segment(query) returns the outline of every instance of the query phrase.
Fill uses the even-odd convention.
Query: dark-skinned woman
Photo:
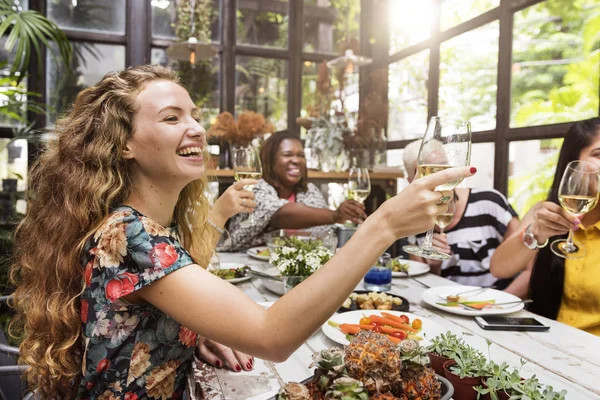
[[[303,145],[299,137],[291,133],[284,131],[276,133],[266,140],[260,153],[263,171],[263,177],[254,188],[256,207],[254,213],[255,224],[247,227],[241,223],[248,218],[248,214],[243,213],[232,218],[227,225],[229,235],[224,235],[218,247],[218,251],[238,251],[264,244],[266,240],[265,234],[280,229],[299,229],[317,234],[326,232],[335,223],[343,223],[348,220],[358,224],[367,217],[363,205],[353,200],[346,200],[335,210],[330,210],[322,194],[314,184],[307,182],[307,171]]]

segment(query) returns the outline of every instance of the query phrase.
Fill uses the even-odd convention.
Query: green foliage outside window
[[[597,116],[599,107],[600,63],[600,0],[551,0],[523,10],[515,15],[514,30],[511,127],[543,125],[581,120]],[[537,202],[546,198],[554,177],[554,172],[562,139],[554,139],[549,141],[541,141],[540,150],[547,154],[541,163],[523,173],[509,178],[509,196],[517,212],[522,216]]]

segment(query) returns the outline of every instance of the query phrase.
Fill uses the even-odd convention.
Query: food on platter
[[[421,331],[422,325],[422,321],[417,318],[411,322],[406,314],[398,316],[381,311],[381,315],[365,315],[353,324],[347,323],[340,324],[332,320],[328,321],[329,325],[340,330],[350,342],[354,335],[366,330],[384,334],[391,341],[396,344],[407,338],[412,339],[421,340],[422,338],[417,334]]]
[[[392,259],[390,262],[392,270],[392,272],[408,272],[409,270],[410,264],[408,263],[403,263],[398,259]]]
[[[311,380],[304,385],[297,383],[289,383],[282,387],[277,397],[278,400],[306,399],[355,399],[359,400],[378,399],[416,399],[429,400],[440,399],[442,395],[441,383],[430,366],[425,348],[421,347],[414,339],[403,340],[397,345],[392,342],[383,334],[365,330],[357,334],[347,347],[326,349],[313,356],[313,364],[316,368],[315,374]]]
[[[347,300],[343,303],[342,308],[352,308],[353,301],[357,306],[357,308],[365,310],[392,310],[394,305],[399,307],[403,302],[401,298],[387,294],[383,292],[356,293],[351,294]]]
[[[230,268],[226,269],[210,270],[211,273],[225,280],[229,280],[246,277],[248,272],[251,268],[248,266],[244,266],[240,268]]]

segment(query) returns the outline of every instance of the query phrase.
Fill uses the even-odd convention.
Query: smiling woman
[[[335,210],[330,210],[322,194],[316,186],[307,182],[307,169],[303,145],[299,137],[291,133],[284,131],[273,135],[265,142],[261,152],[261,158],[263,170],[263,179],[259,181],[254,190],[257,204],[255,211],[255,223],[250,225],[241,224],[247,216],[243,214],[236,215],[228,222],[229,235],[223,238],[218,248],[221,251],[238,251],[266,243],[266,233],[279,229],[303,229],[316,234],[325,233],[333,223],[344,223],[347,219],[358,224],[366,218],[363,205],[353,200],[346,200]]]
[[[266,310],[234,286],[205,270],[225,221],[238,212],[255,208],[254,195],[243,187],[258,182],[247,178],[234,183],[209,209],[202,153],[205,148],[204,131],[196,119],[196,108],[173,71],[159,66],[139,66],[106,75],[99,83],[81,92],[67,116],[57,122],[54,133],[57,137],[32,168],[27,214],[15,233],[15,254],[10,278],[17,288],[13,301],[17,314],[15,324],[24,333],[20,350],[21,362],[28,365],[25,382],[43,398],[140,398],[184,399],[185,378],[191,367],[194,354],[212,365],[237,371],[253,369],[253,356],[276,362],[284,361],[340,307],[380,254],[398,238],[429,229],[437,215],[446,211],[433,189],[439,185],[472,175],[468,167],[449,169],[423,178],[383,204],[364,222],[346,245],[324,266]],[[278,162],[271,164],[280,181],[271,187],[276,199],[290,194],[298,198],[311,194],[295,188],[307,177],[298,139],[287,138],[284,146],[276,135],[262,155],[274,154]],[[303,213],[305,220],[316,221],[321,212],[329,218],[324,223],[335,221],[343,212],[315,208]],[[311,207],[281,199],[303,209]]]

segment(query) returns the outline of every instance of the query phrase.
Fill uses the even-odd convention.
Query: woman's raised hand
[[[453,191],[436,191],[435,188],[443,184],[472,176],[477,172],[476,167],[463,167],[451,168],[414,180],[410,185],[397,195],[387,201],[378,209],[377,213],[383,213],[383,219],[386,223],[387,227],[396,238],[414,235],[426,231],[435,225],[436,216],[447,210],[447,205],[441,202],[443,198],[451,198]]]
[[[255,197],[253,192],[243,188],[247,185],[255,185],[259,181],[251,179],[243,179],[236,182],[227,189],[216,201],[211,211],[217,214],[226,221],[228,219],[241,212],[252,212],[256,206]]]
[[[531,225],[531,230],[536,239],[540,244],[545,242],[549,238],[553,236],[567,234],[570,228],[576,230],[581,223],[578,217],[568,212],[558,205],[552,202],[544,201],[535,205],[528,213],[533,215],[533,221]]]

